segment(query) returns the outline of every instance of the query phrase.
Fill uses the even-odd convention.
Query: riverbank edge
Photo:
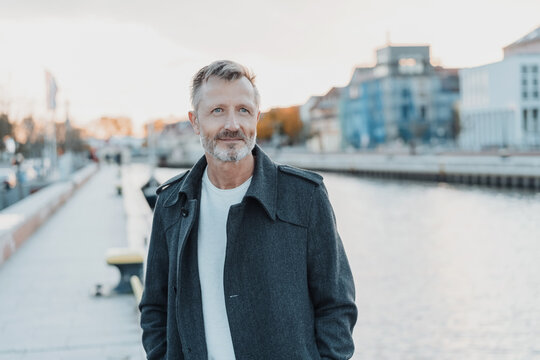
[[[77,171],[71,175],[69,180],[57,182],[48,186],[16,203],[0,211],[0,266],[10,258],[35,231],[49,218],[83,185],[98,171],[99,167],[96,163],[92,163]]]
[[[540,190],[540,156],[485,156],[419,155],[415,156],[405,155],[389,155],[375,154],[371,155],[359,154],[314,154],[278,152],[269,152],[274,160],[310,170],[349,173],[362,176],[380,178],[439,182],[518,189]]]

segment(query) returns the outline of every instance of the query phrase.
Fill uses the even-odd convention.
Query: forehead
[[[200,91],[200,101],[201,105],[223,104],[238,103],[255,105],[255,93],[252,85],[248,79],[244,77],[231,81],[214,77],[210,77],[207,81],[202,84]]]

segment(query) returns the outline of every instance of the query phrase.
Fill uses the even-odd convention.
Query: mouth
[[[242,131],[238,130],[239,131],[230,131],[226,130],[217,134],[216,139],[218,141],[225,143],[233,144],[239,142],[246,142],[246,136],[244,135]]]
[[[219,138],[218,140],[227,142],[242,141],[244,140],[241,138]]]

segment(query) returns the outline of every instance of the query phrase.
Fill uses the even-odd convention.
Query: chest
[[[306,277],[307,237],[307,231],[306,227],[298,225],[277,216],[275,220],[271,219],[259,205],[253,202],[247,201],[230,207],[225,218],[223,232],[225,236],[221,243],[224,259],[224,283],[231,288],[230,291],[235,292],[235,288],[264,286],[266,288],[272,284],[278,286],[305,281]],[[185,217],[179,216],[177,223],[168,230],[166,235],[169,251],[170,269],[176,277],[190,254],[184,251],[186,243],[197,244],[201,226],[208,228],[217,228],[217,224],[211,221],[200,221],[198,204],[193,204],[190,208],[190,216]]]

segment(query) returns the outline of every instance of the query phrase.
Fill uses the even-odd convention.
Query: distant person
[[[119,152],[117,153],[116,153],[115,157],[115,161],[118,166],[121,166],[122,164],[122,156],[120,152]]]
[[[171,179],[158,188],[147,265],[145,288],[140,306],[143,343],[148,359],[269,359],[273,360],[310,359],[350,359],[354,353],[352,330],[357,318],[353,279],[345,252],[336,228],[334,214],[321,176],[315,173],[275,163],[255,144],[257,123],[260,115],[259,96],[252,74],[243,66],[231,61],[216,61],[200,70],[193,78],[191,98],[193,109],[188,115],[194,130],[200,137],[205,154],[190,170]]]

